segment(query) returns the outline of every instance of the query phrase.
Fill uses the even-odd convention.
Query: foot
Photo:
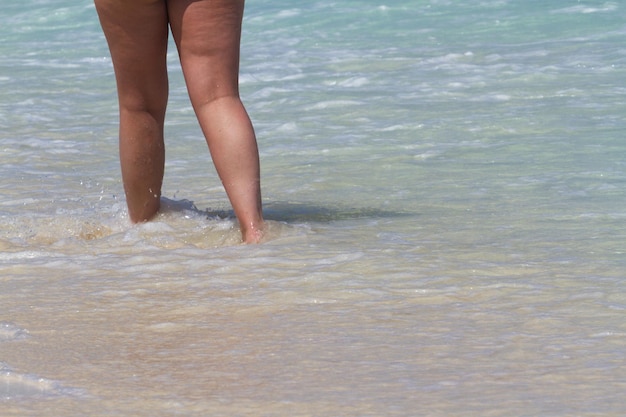
[[[262,242],[265,234],[265,227],[263,223],[259,225],[250,225],[249,227],[241,229],[243,243],[248,244],[257,244]]]

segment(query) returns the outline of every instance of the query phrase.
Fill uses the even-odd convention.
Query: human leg
[[[240,35],[244,4],[244,0],[168,0],[168,8],[171,29],[176,42],[190,98],[209,147],[214,163],[240,224],[243,240],[249,243],[261,240],[263,230],[259,157],[253,125],[239,97],[238,80]]]
[[[108,43],[115,71],[118,94],[120,119],[119,138],[121,170],[130,218],[134,222],[147,221],[159,210],[161,189],[164,171],[164,147],[163,134],[165,113],[168,95],[168,83],[166,61],[168,26],[167,8],[164,0],[94,0],[104,33]]]

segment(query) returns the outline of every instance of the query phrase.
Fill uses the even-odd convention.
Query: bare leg
[[[168,81],[166,63],[166,56],[168,29],[168,18],[165,0],[94,0],[101,24],[109,45],[116,76],[120,115],[120,159],[124,186],[130,218],[134,222],[146,221],[153,217],[159,209],[161,189],[164,171],[164,156],[163,127],[168,95]]]
[[[252,124],[239,96],[238,82],[240,37],[244,0],[169,0],[167,3],[171,29],[178,48],[180,59],[191,101],[206,139],[218,173],[239,221],[244,242],[251,243],[260,241],[263,233],[263,226],[258,149]]]

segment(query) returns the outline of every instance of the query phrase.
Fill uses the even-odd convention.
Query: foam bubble
[[[15,325],[15,324],[7,322],[0,322],[0,342],[7,341],[22,339],[28,337],[28,331]]]
[[[16,372],[9,368],[6,364],[0,363],[0,399],[6,400],[17,399],[22,399],[45,398],[72,395],[79,395],[84,393],[80,390],[64,387],[59,382],[29,374],[24,374]]]

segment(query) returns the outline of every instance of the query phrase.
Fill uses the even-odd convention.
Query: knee
[[[142,114],[153,118],[158,121],[163,121],[165,116],[166,106],[166,100],[152,98],[139,94],[120,94],[119,99],[119,103],[120,113],[134,114],[137,115]]]

